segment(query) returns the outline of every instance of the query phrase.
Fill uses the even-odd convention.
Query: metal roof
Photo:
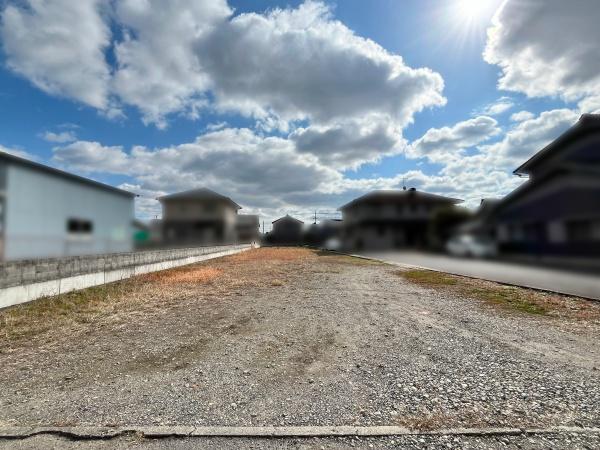
[[[11,154],[6,152],[0,151],[0,161],[4,160],[9,163],[17,164],[54,175],[67,179],[98,188],[106,190],[123,195],[134,197],[137,195],[119,188],[77,175],[26,159]]]

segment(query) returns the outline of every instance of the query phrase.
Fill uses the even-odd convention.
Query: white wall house
[[[9,260],[132,251],[133,247],[132,238],[132,224],[134,216],[134,194],[123,190],[5,153],[0,152],[0,260]]]

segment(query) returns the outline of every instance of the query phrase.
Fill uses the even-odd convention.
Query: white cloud
[[[331,126],[310,126],[306,128],[300,128],[291,133],[290,138],[295,144],[298,152],[312,154],[316,156],[322,164],[338,169],[356,168],[366,162],[376,162],[382,157],[399,153],[405,148],[405,142],[402,138],[401,130],[388,120],[380,118],[367,118],[360,120],[345,121]]]
[[[502,74],[498,84],[501,89],[522,92],[531,97],[550,96],[560,96],[568,100],[575,100],[598,93],[600,86],[600,33],[600,9],[597,0],[507,0],[495,15],[492,26],[488,31],[488,39],[484,55],[485,61],[500,66]]]
[[[581,113],[591,113],[600,114],[600,95],[595,95],[585,98],[579,102],[578,107]]]
[[[497,121],[491,117],[481,116],[476,118],[460,122],[451,127],[435,128],[428,130],[425,134],[410,145],[407,149],[406,153],[408,157],[414,158],[425,157],[434,162],[446,162],[463,157],[465,150],[469,148],[485,141],[496,135],[500,132]]]
[[[509,119],[513,122],[519,122],[531,119],[535,117],[536,116],[532,113],[528,111],[523,110],[512,114]]]
[[[185,0],[150,0],[141,2],[137,0],[121,0],[116,3],[116,20],[124,32],[125,39],[115,45],[117,68],[113,81],[114,90],[123,102],[138,107],[142,113],[145,122],[154,123],[161,127],[166,126],[165,116],[174,112],[183,112],[194,117],[198,114],[199,109],[207,105],[203,93],[210,87],[211,79],[202,66],[202,57],[194,52],[195,45],[216,27],[223,25],[232,12],[224,0],[189,1]]]
[[[108,86],[110,71],[104,57],[104,52],[110,43],[110,30],[102,17],[100,0],[75,1],[69,0],[25,0],[18,3],[8,3],[2,12],[0,30],[4,50],[8,67],[29,80],[35,85],[47,93],[69,98],[99,109],[105,109],[108,104]]]
[[[207,108],[240,114],[257,119],[261,128],[288,130],[290,121],[305,120],[317,126],[340,127],[342,123],[376,116],[401,128],[411,122],[414,114],[425,108],[444,105],[442,77],[428,68],[409,68],[400,56],[389,52],[371,40],[360,37],[342,23],[333,19],[329,7],[323,3],[308,0],[297,8],[275,9],[263,14],[252,13],[235,15],[225,0],[143,0],[86,1],[54,0],[26,0],[25,7],[14,0],[9,0],[2,14],[2,31],[9,66],[47,92],[71,98],[97,108],[107,117],[123,117],[123,107],[130,104],[139,109],[145,122],[165,128],[169,115],[180,114],[195,119]],[[108,67],[107,51],[113,45],[116,67]],[[111,36],[111,27],[118,31]]]
[[[508,97],[501,97],[494,102],[486,106],[481,112],[482,116],[483,115],[493,116],[502,114],[514,107],[514,103],[512,99]]]
[[[307,119],[321,125],[371,114],[388,115],[401,126],[410,122],[413,114],[427,107],[444,105],[445,101],[442,95],[443,83],[442,77],[428,69],[414,69],[407,66],[399,55],[391,54],[374,42],[356,35],[342,23],[332,19],[329,8],[321,2],[307,1],[296,9],[274,10],[267,14],[243,14],[232,18],[197,43],[196,50],[199,60],[211,78],[218,107],[261,118],[273,116],[287,120]]]
[[[171,147],[152,149],[135,145],[128,153],[121,147],[107,147],[95,142],[80,141],[54,149],[54,162],[88,173],[106,173],[125,174],[131,176],[142,189],[160,193],[169,193],[201,186],[205,186],[231,196],[238,201],[255,207],[282,206],[286,204],[288,196],[299,192],[310,193],[334,191],[336,182],[342,177],[339,173],[318,163],[314,156],[297,153],[292,142],[286,139],[275,137],[261,137],[247,129],[233,129],[229,128],[200,135],[195,141]]]
[[[575,123],[580,115],[575,111],[567,109],[558,109],[544,112],[537,116],[517,123],[505,135],[500,142],[482,147],[482,151],[494,158],[489,160],[489,164],[497,168],[515,168],[555,139]]]
[[[8,153],[9,154],[22,158],[34,161],[38,160],[38,158],[30,153],[21,149],[13,148],[6,147],[2,145],[0,145],[0,152]]]
[[[208,131],[215,131],[220,130],[224,128],[228,127],[228,123],[224,121],[220,121],[222,122],[212,123],[210,123],[206,125],[205,130]]]
[[[77,141],[63,147],[55,147],[53,150],[53,160],[58,163],[80,171],[89,173],[96,172],[105,172],[123,174],[130,174],[130,169],[128,166],[128,158],[121,146],[104,146],[97,142],[83,141]]]
[[[49,142],[56,143],[64,143],[71,142],[77,140],[75,133],[71,131],[67,131],[55,133],[53,132],[47,131],[41,134],[41,138]]]

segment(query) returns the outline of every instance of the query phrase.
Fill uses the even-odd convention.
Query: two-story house
[[[399,190],[379,190],[370,192],[338,208],[342,213],[343,230],[342,235],[342,243],[344,247],[358,249],[388,249],[408,247],[423,247],[427,245],[429,225],[431,220],[438,209],[452,206],[461,202],[461,200],[418,191],[414,188]]]
[[[561,256],[587,256],[600,257],[600,114],[583,114],[576,124],[514,171],[518,176],[528,176],[528,180],[507,196],[495,207],[492,219],[496,227],[497,238],[501,249],[506,252]]]
[[[272,243],[288,245],[296,244],[300,244],[303,240],[304,222],[289,215],[286,215],[272,222],[272,230],[269,234],[269,241]]]
[[[238,210],[242,207],[231,199],[206,188],[201,188],[164,196],[157,198],[162,206],[162,232],[163,242],[170,245],[202,245],[228,243],[237,241],[236,227]]]

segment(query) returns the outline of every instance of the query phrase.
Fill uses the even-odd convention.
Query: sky
[[[287,213],[309,222],[316,210],[320,219],[336,217],[338,206],[371,190],[409,187],[462,199],[467,207],[475,208],[481,199],[504,196],[524,181],[511,172],[579,119],[582,113],[600,112],[600,3],[596,0],[344,0],[333,1],[199,0],[0,0],[0,149],[137,193],[136,216],[144,220],[161,216],[157,196],[204,186],[231,197],[244,208],[239,212],[259,214],[267,223]]]

